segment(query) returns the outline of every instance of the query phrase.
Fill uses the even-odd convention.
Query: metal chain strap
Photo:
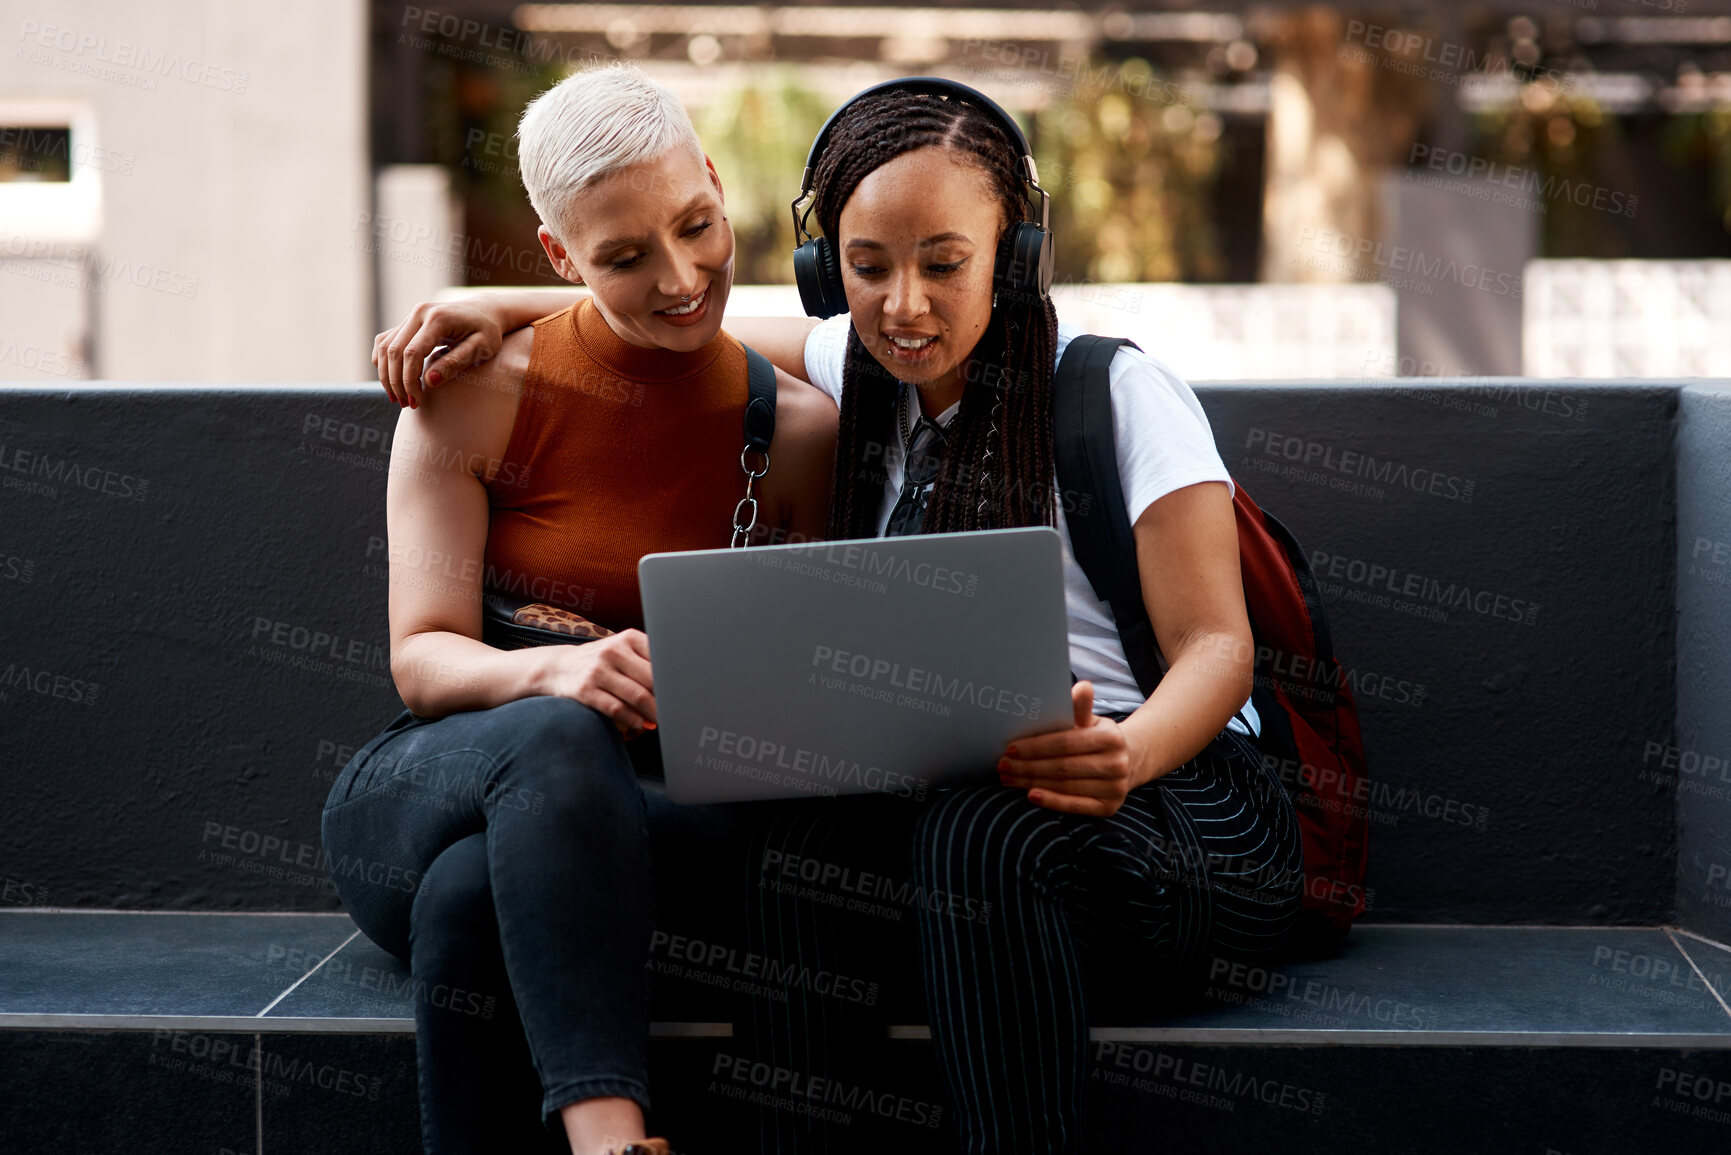
[[[758,502],[754,494],[754,483],[767,473],[770,467],[770,460],[767,451],[758,451],[762,461],[761,468],[754,470],[746,460],[752,451],[748,445],[741,450],[740,465],[746,476],[745,496],[737,503],[733,516],[733,533],[730,548],[742,548],[748,544],[751,532],[756,526],[758,515]],[[748,512],[748,518],[741,520]]]

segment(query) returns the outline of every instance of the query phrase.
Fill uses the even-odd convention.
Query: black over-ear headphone
[[[1043,300],[1048,296],[1053,277],[1053,251],[1049,226],[1049,195],[1040,185],[1029,142],[1013,118],[993,100],[967,85],[937,77],[906,77],[870,86],[836,110],[823,125],[813,143],[803,172],[801,190],[791,205],[796,234],[796,248],[793,255],[796,281],[805,311],[811,316],[828,318],[848,311],[838,254],[829,237],[812,238],[807,226],[812,204],[801,213],[801,203],[811,194],[814,175],[834,125],[853,103],[870,94],[895,90],[968,102],[991,116],[1020,151],[1019,174],[1031,192],[1039,194],[1040,222],[1011,221],[998,248],[994,268],[994,292],[1032,294]]]

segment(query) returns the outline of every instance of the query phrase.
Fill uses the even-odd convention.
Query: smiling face
[[[677,148],[655,160],[636,164],[599,178],[574,199],[562,244],[544,225],[538,235],[554,267],[568,280],[587,285],[602,316],[619,337],[637,347],[692,351],[711,341],[719,331],[733,275],[735,245],[731,227],[725,218],[721,184],[711,162]]]
[[[929,146],[900,155],[863,178],[839,215],[839,258],[852,324],[868,351],[890,374],[947,401],[960,397],[962,366],[991,322],[995,252],[1004,221],[993,183],[977,165],[943,149]]]

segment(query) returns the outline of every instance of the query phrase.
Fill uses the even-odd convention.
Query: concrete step
[[[1731,1133],[1731,949],[1671,928],[1392,926],[1361,926],[1338,958],[1256,969],[1218,963],[1199,1002],[1178,1014],[1103,1023],[1091,1032],[1090,1126],[1108,1151],[1146,1151],[1156,1135],[1228,1151],[1723,1150]],[[411,983],[404,970],[340,915],[17,911],[0,914],[0,1060],[10,1072],[5,1151],[103,1150],[277,1152],[418,1150]],[[685,1137],[692,1153],[774,1150],[775,1137],[806,1127],[793,1149],[945,1151],[943,1096],[924,1019],[884,1005],[870,1024],[852,1023],[851,1075],[823,1084],[777,1063],[712,975],[656,978],[651,1053],[658,1130]],[[68,1118],[63,1103],[124,1102],[128,1109]],[[665,1019],[670,1006],[709,1017]]]

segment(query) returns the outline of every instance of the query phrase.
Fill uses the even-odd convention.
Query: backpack
[[[1368,832],[1366,762],[1352,691],[1335,656],[1320,590],[1302,547],[1282,523],[1262,509],[1235,483],[1234,506],[1239,534],[1241,572],[1255,647],[1253,705],[1261,719],[1259,746],[1265,767],[1276,773],[1293,799],[1303,843],[1304,885],[1297,943],[1304,951],[1326,953],[1336,946],[1365,907],[1364,886]],[[1087,494],[1091,499],[1065,505],[1072,552],[1098,597],[1110,607],[1132,671],[1144,696],[1151,695],[1164,667],[1142,596],[1133,535],[1118,475],[1108,368],[1119,347],[1133,341],[1080,335],[1069,343],[1057,370],[1054,385],[1053,441],[1060,494]]]

